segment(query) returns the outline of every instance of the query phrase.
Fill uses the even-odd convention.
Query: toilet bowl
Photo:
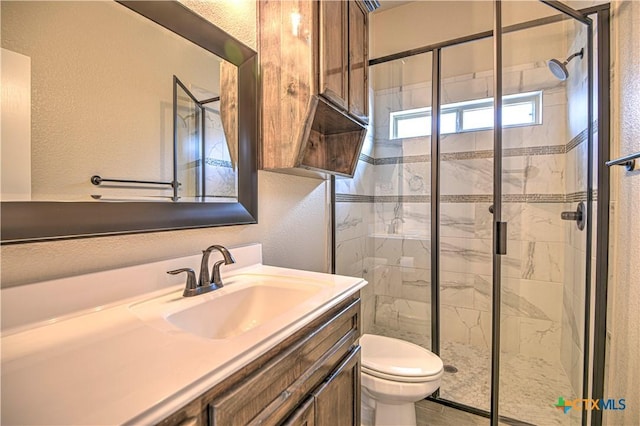
[[[403,426],[416,426],[415,403],[436,391],[440,386],[443,369],[442,360],[435,354],[417,345],[398,339],[375,335],[364,334],[359,341],[362,349],[361,362],[362,411],[363,424]]]

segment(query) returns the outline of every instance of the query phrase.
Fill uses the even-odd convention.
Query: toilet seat
[[[378,378],[399,382],[410,383],[416,383],[432,381],[440,379],[443,374],[443,364],[441,359],[430,351],[412,343],[401,340],[383,336],[364,334],[359,341],[362,349],[361,364],[362,372]]]
[[[374,370],[371,370],[361,365],[361,372],[370,376],[394,382],[403,383],[424,383],[439,380],[443,374],[443,370],[438,374],[431,376],[397,376]]]

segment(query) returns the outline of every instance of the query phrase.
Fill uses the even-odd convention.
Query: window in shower
[[[449,134],[492,129],[494,117],[492,97],[443,105],[440,120],[441,134]],[[542,123],[542,91],[537,91],[503,96],[503,127],[512,127],[536,125]],[[390,112],[390,139],[398,139],[425,136],[431,135],[431,107]]]

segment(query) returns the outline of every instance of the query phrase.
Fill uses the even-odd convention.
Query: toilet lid
[[[378,377],[400,381],[433,380],[441,376],[443,372],[443,363],[441,359],[430,351],[412,343],[401,340],[383,336],[364,334],[359,341],[362,349],[361,361],[363,371]]]

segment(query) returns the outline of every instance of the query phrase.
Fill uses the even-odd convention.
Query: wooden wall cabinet
[[[368,13],[360,3],[353,1],[349,1],[349,23],[348,52],[349,56],[348,67],[348,78],[349,102],[348,106],[349,112],[352,116],[364,122],[368,123],[368,24]]]
[[[319,11],[319,72],[319,93],[345,111],[348,105],[348,55],[347,48],[348,30],[347,11],[349,2],[341,1],[318,1]]]
[[[326,178],[330,174],[353,177],[366,132],[368,120],[368,49],[367,42],[368,12],[376,7],[375,2],[356,0],[339,1],[321,0],[264,0],[259,2],[259,43],[262,93],[261,136],[260,168]]]
[[[303,425],[360,426],[360,348],[358,341],[360,334],[360,300],[358,292],[323,315],[186,406],[159,424],[165,426],[281,425]]]

